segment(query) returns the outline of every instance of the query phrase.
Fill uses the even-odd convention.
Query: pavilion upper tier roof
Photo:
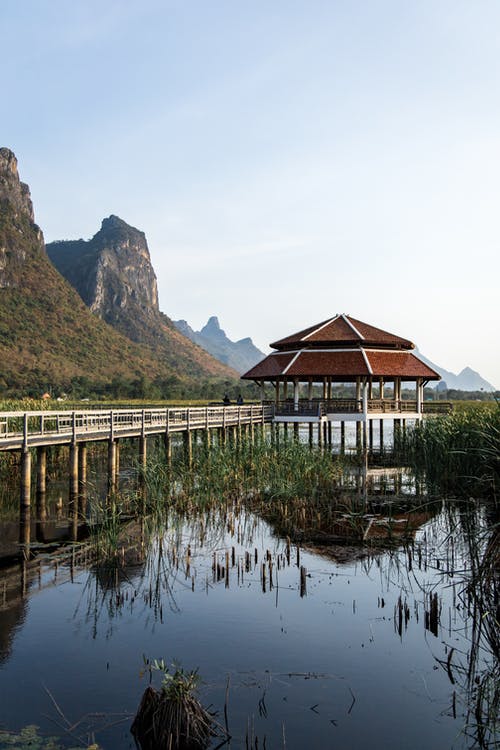
[[[419,378],[426,380],[440,380],[440,375],[413,354],[414,344],[408,340],[374,327],[345,315],[338,315],[331,319],[275,342],[271,346],[277,349],[241,377],[248,379],[261,381],[281,379],[305,381],[329,378],[334,382],[349,382],[360,378],[398,378],[409,381]]]
[[[415,349],[414,344],[410,341],[370,325],[344,314],[338,314],[332,318],[272,343],[271,347],[281,351],[293,349],[299,347],[317,348],[326,346],[331,347],[343,347],[359,343],[365,347],[382,347],[386,349]]]

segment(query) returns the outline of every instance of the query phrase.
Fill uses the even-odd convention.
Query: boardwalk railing
[[[194,430],[231,427],[272,422],[275,409],[266,405],[251,405],[237,406],[183,407],[176,408],[63,411],[0,412],[0,451],[10,450],[47,445],[64,444],[89,440],[107,440],[122,437],[134,437],[165,433],[169,434]]]
[[[319,417],[335,414],[363,414],[363,399],[347,398],[338,398],[329,400],[317,399],[309,400],[301,399],[296,403],[291,399],[280,401],[275,405],[275,416],[299,416]],[[367,405],[369,414],[393,414],[416,413],[417,409],[417,400],[369,399]],[[448,413],[452,408],[451,402],[423,402],[423,413]],[[270,401],[266,404],[272,405],[275,403]]]

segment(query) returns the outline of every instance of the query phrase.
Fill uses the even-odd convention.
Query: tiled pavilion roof
[[[352,382],[358,377],[412,380],[419,378],[426,380],[439,380],[441,376],[411,352],[415,345],[408,340],[374,327],[345,315],[338,315],[331,319],[280,340],[271,345],[278,351],[272,353],[241,377],[253,380],[297,379],[303,382],[311,378],[316,381],[331,378],[333,382]]]
[[[414,344],[410,341],[370,325],[344,314],[337,314],[336,316],[313,326],[284,338],[271,344],[272,349],[285,350],[294,347],[343,346],[353,344],[361,344],[365,346],[375,346],[398,349],[414,349]]]

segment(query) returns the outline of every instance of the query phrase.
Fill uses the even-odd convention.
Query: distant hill
[[[152,266],[145,234],[116,216],[112,215],[102,221],[101,229],[89,240],[60,241],[47,244],[47,252],[54,265],[76,290],[90,310],[133,342],[148,345],[159,362],[171,369],[180,376],[192,378],[212,377],[236,379],[238,374],[183,336],[170,319],[159,310],[156,275]]]
[[[494,391],[495,387],[487,381],[477,372],[468,367],[466,367],[457,375],[447,370],[431,361],[420,352],[417,349],[418,357],[435,370],[441,375],[442,380],[437,383],[429,384],[429,387],[434,387],[439,390],[448,389],[453,389],[465,391]]]
[[[120,383],[144,383],[155,380],[164,384],[163,392],[169,388],[181,388],[188,391],[199,383],[199,378],[236,378],[236,374],[195,346],[178,332],[170,321],[162,324],[172,331],[169,347],[138,343],[109,325],[90,311],[74,288],[61,276],[47,256],[42,232],[35,223],[29,188],[19,180],[16,156],[8,149],[3,147],[0,151],[0,395],[39,395],[46,390],[52,391],[85,392],[98,387],[99,393],[118,392]],[[115,297],[118,306],[125,300],[118,284],[109,297]],[[104,267],[112,261],[104,253],[101,257]]]
[[[191,340],[203,348],[218,359],[241,374],[247,371],[266,356],[253,344],[251,338],[247,337],[235,342],[230,340],[221,328],[217,316],[212,316],[201,330],[197,332],[192,329],[185,320],[173,321],[178,330]]]

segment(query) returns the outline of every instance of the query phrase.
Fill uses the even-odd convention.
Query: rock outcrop
[[[31,258],[37,255],[45,255],[43,236],[39,228],[35,225],[33,208],[29,188],[26,184],[20,181],[17,166],[17,160],[13,152],[6,148],[0,148],[0,209],[2,220],[2,239],[0,243],[0,289],[11,287],[18,284],[19,279],[23,265]]]
[[[47,245],[48,255],[56,267],[78,292],[91,311],[116,328],[125,322],[126,334],[131,333],[130,328],[137,316],[153,319],[159,311],[156,275],[152,266],[145,234],[127,224],[117,216],[112,215],[102,221],[101,228],[90,241],[83,240],[54,242]]]
[[[251,338],[247,337],[235,342],[231,341],[221,327],[217,316],[212,316],[201,330],[197,332],[193,330],[185,320],[174,321],[179,331],[196,343],[222,362],[231,367],[241,374],[247,371],[264,358],[265,354],[254,345]]]
[[[47,244],[47,252],[54,265],[78,292],[84,302],[92,312],[134,342],[148,345],[159,359],[176,367],[186,374],[197,377],[208,375],[234,379],[238,374],[228,366],[195,345],[179,331],[168,317],[159,310],[156,274],[152,266],[145,234],[116,216],[112,215],[102,221],[101,229],[89,240],[60,241]]]
[[[47,256],[42,233],[35,223],[29,189],[19,180],[16,157],[9,149],[1,148],[0,157],[0,395],[39,395],[47,390],[54,392],[76,388],[83,394],[98,386],[98,392],[118,393],[118,385],[113,392],[112,384],[159,381],[163,383],[161,394],[168,397],[168,388],[181,388],[187,392],[211,376],[237,377],[229,369],[184,338],[170,322],[173,333],[165,344],[165,336],[157,334],[163,344],[160,357],[158,347],[146,342],[137,343],[106,323],[104,318],[115,309],[138,315],[139,327],[149,319],[154,321],[148,328],[168,327],[158,309],[155,280],[143,234],[141,250],[137,259],[134,238],[125,239],[129,228],[112,218],[105,223],[105,230],[99,239],[107,248],[111,241],[121,248],[114,258],[112,249],[102,254],[95,248],[96,257],[103,260],[104,270],[92,288],[98,292],[93,299],[103,313],[103,319],[91,313],[81,297],[56,269]],[[114,293],[106,284],[115,277]]]

